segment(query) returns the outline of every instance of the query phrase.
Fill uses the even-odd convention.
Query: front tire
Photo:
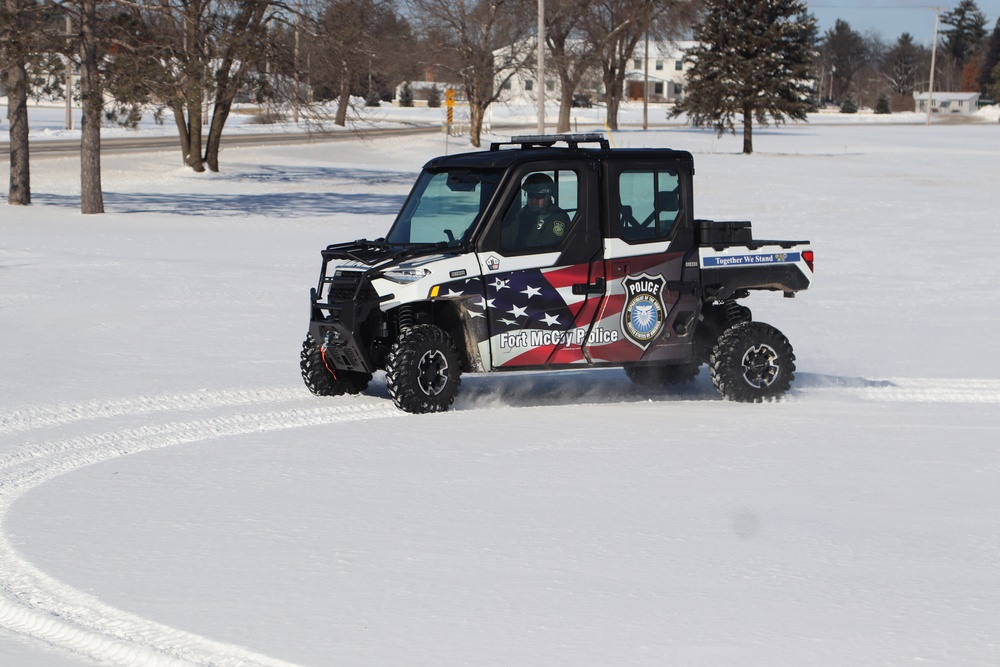
[[[795,358],[791,345],[785,336],[773,326],[760,322],[751,321],[739,323],[725,330],[718,339],[713,349],[709,362],[713,383],[721,395],[730,400],[740,402],[757,402],[777,400],[787,392],[794,378]]]
[[[334,371],[329,368],[324,360],[321,346],[317,344],[310,333],[303,343],[300,358],[300,368],[304,383],[314,395],[323,396],[337,396],[345,394],[358,394],[364,391],[372,378],[372,374],[354,371]]]
[[[445,411],[452,405],[459,387],[461,370],[459,355],[450,337],[445,331],[435,325],[418,325],[403,330],[389,352],[386,362],[386,382],[389,393],[397,407],[409,413],[428,413]]]

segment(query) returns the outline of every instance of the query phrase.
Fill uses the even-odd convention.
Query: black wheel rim
[[[449,366],[446,356],[439,350],[429,350],[423,354],[418,363],[417,372],[417,382],[420,389],[426,396],[435,396],[441,393],[448,383],[448,376]]]
[[[760,344],[747,350],[742,359],[743,375],[745,382],[755,389],[763,389],[768,387],[777,379],[780,369],[777,352],[771,347],[765,344]]]

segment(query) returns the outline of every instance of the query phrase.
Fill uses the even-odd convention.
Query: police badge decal
[[[622,311],[622,330],[630,341],[645,351],[662,330],[664,315],[664,307],[662,296],[666,280],[661,276],[652,276],[644,273],[637,276],[628,276],[622,280],[627,303]]]

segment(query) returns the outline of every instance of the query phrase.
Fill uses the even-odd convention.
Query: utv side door
[[[488,339],[480,343],[480,357],[493,369],[539,367],[584,362],[583,346],[604,288],[604,278],[598,192],[598,168],[596,162],[581,160],[537,162],[519,167],[510,175],[494,218],[479,244],[478,253],[485,297]],[[530,210],[524,185],[539,180],[538,174],[546,175],[553,185],[551,203],[566,214],[557,220],[546,219]],[[537,234],[543,228],[551,233],[544,239]],[[523,229],[524,224],[537,226],[537,230]]]
[[[610,160],[605,163],[605,183],[608,194],[606,235],[603,250],[607,287],[586,353],[593,363],[667,362],[686,359],[691,354],[690,335],[701,303],[691,286],[695,285],[697,265],[685,267],[685,257],[693,246],[690,167],[677,160]]]

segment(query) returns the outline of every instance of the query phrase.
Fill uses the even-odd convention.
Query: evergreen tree
[[[430,108],[438,108],[441,104],[441,92],[435,83],[427,92],[427,106]]]
[[[411,86],[409,82],[404,82],[402,85],[399,96],[399,107],[413,107],[414,98]]]
[[[841,101],[851,93],[855,77],[872,59],[872,55],[864,37],[853,29],[848,22],[838,19],[835,23],[835,27],[824,34],[822,41],[822,53],[832,72],[833,84],[832,97],[834,102]]]
[[[986,35],[986,20],[985,16],[973,0],[962,0],[956,8],[944,14],[941,18],[941,22],[951,27],[943,30],[945,50],[954,58],[956,65],[960,68],[966,64]]]
[[[710,123],[721,133],[728,129],[735,133],[734,119],[741,118],[743,126],[743,153],[753,153],[752,128],[754,120],[765,127],[770,122],[783,123],[786,115],[794,119],[805,120],[810,104],[812,69],[815,54],[813,46],[816,35],[815,18],[808,14],[804,0],[705,0],[705,19],[695,27],[696,46],[689,51],[687,57],[692,63],[684,100],[675,107],[673,114],[687,113],[696,126]]]
[[[922,62],[926,59],[925,49],[915,44],[912,35],[904,32],[898,39],[897,43],[887,53],[884,71],[893,92],[898,95],[910,95],[916,87]]]
[[[993,80],[994,82],[991,87],[987,89],[988,94],[990,94],[994,100],[1000,100],[1000,64],[997,64],[992,71]]]
[[[840,113],[845,114],[854,114],[858,112],[858,108],[857,104],[852,96],[848,96],[845,101],[841,104],[840,109]]]
[[[1000,62],[1000,19],[998,19],[988,41],[984,57],[984,62],[979,81],[981,91],[988,96],[991,88],[996,81],[993,74],[994,70]]]
[[[890,114],[892,113],[890,102],[888,96],[883,94],[879,96],[874,112],[881,115]]]

